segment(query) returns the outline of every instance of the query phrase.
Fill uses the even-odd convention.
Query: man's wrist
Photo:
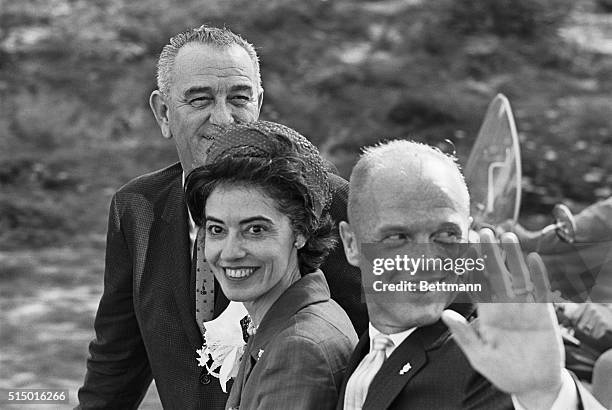
[[[559,380],[558,386],[554,386],[549,389],[534,391],[522,394],[512,395],[512,400],[514,405],[517,410],[527,410],[546,409],[550,410],[567,409],[577,409],[578,403],[578,395],[574,381],[569,373],[566,369],[562,369]]]
[[[561,383],[557,388],[545,391],[534,391],[517,395],[516,394],[516,398],[525,410],[550,409],[556,400],[558,395],[561,390]]]

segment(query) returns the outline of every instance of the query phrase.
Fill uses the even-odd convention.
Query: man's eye
[[[248,104],[251,100],[250,96],[242,95],[231,96],[230,99],[231,103],[238,106],[242,106]]]
[[[460,242],[460,236],[457,232],[453,231],[441,231],[436,234],[434,238],[435,241],[441,243],[445,244],[450,243],[456,243]]]
[[[394,233],[396,234],[387,235],[387,236],[383,238],[382,242],[384,243],[393,244],[397,244],[402,243],[408,240],[409,239],[408,235],[407,235],[403,233]]]
[[[213,100],[213,98],[206,96],[202,96],[190,100],[190,105],[194,107],[201,107],[209,105]]]

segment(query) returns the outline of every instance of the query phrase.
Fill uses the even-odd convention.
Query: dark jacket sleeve
[[[474,370],[468,379],[467,386],[463,403],[461,408],[472,410],[509,410],[514,409],[510,395],[498,389],[485,378]]]
[[[87,371],[84,384],[78,391],[79,409],[136,409],[143,398],[152,379],[152,375],[134,311],[132,287],[132,260],[128,246],[121,228],[121,211],[118,207],[116,194],[111,203],[107,236],[104,282],[104,291],[98,309],[94,324],[96,336],[89,346],[89,356],[87,360]]]
[[[350,265],[347,261],[342,244],[339,242],[327,258],[321,267],[330,288],[331,296],[347,313],[355,329],[357,334],[361,334],[368,328],[368,321],[367,308],[362,297],[361,278],[359,269]],[[339,241],[338,228],[339,221],[347,221],[347,211],[349,184],[345,179],[333,174],[328,174],[332,193],[332,200],[329,209],[330,214],[335,223],[335,230]]]

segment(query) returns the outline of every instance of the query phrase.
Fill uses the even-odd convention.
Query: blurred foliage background
[[[523,215],[547,212],[557,201],[568,200],[583,204],[611,194],[612,115],[610,104],[611,71],[609,14],[605,13],[606,2],[559,0],[405,0],[367,1],[327,0],[182,1],[176,2],[109,0],[3,0],[0,18],[0,184],[3,194],[0,203],[0,247],[7,249],[94,240],[104,233],[108,199],[114,190],[133,177],[175,161],[172,144],[161,139],[146,101],[154,86],[155,60],[169,37],[185,28],[202,24],[226,25],[256,44],[261,55],[265,95],[262,118],[285,123],[303,132],[333,160],[346,176],[360,146],[388,137],[409,137],[436,144],[449,137],[463,160],[470,149],[488,102],[498,91],[506,94],[513,105],[521,134],[525,177]],[[599,49],[593,43],[597,30],[601,31]]]
[[[175,161],[174,146],[161,138],[146,102],[154,86],[155,60],[169,37],[187,27],[203,24],[226,25],[256,44],[261,55],[265,95],[262,118],[286,123],[304,133],[334,161],[346,176],[360,146],[390,137],[409,137],[436,144],[449,137],[463,160],[470,149],[489,101],[498,91],[507,94],[514,108],[522,142],[525,199],[521,214],[547,213],[553,204],[563,200],[583,204],[611,195],[612,118],[611,100],[612,74],[609,2],[558,0],[387,0],[383,1],[313,0],[235,0],[162,2],[114,0],[3,0],[0,17],[0,156],[0,247],[6,249],[88,241],[103,235],[109,195],[132,177]]]
[[[193,25],[225,25],[255,44],[260,54],[265,95],[261,118],[285,123],[312,139],[347,178],[361,146],[387,138],[411,138],[437,145],[450,138],[462,162],[466,159],[489,101],[498,91],[507,95],[513,107],[522,144],[524,179],[523,222],[533,227],[547,223],[552,205],[563,200],[575,211],[594,201],[612,195],[612,8],[611,0],[223,0],[162,2],[147,0],[0,0],[0,234],[1,386],[62,386],[75,390],[83,375],[87,341],[93,334],[91,323],[101,289],[107,209],[113,191],[132,178],[176,161],[173,143],[162,139],[148,106],[148,96],[155,87],[155,62],[168,37]]]

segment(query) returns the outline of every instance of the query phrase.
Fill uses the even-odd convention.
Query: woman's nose
[[[242,239],[237,235],[229,235],[226,240],[224,244],[220,255],[221,259],[226,260],[234,260],[239,259],[245,256],[246,252],[243,246]]]

